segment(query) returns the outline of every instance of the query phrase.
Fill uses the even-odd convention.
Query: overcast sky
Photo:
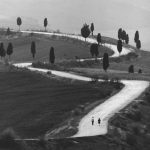
[[[142,27],[150,27],[150,0],[0,0],[0,26],[9,25],[15,28],[16,24],[16,17],[21,15],[23,22],[22,28],[28,28],[31,26],[32,28],[36,27],[43,26],[43,18],[47,16],[49,23],[49,28],[55,29],[59,29],[65,32],[78,32],[84,22],[89,23],[94,22],[96,27],[97,31],[102,30],[115,30],[121,27],[130,29]]]

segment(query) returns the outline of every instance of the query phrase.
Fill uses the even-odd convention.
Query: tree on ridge
[[[91,23],[91,27],[90,27],[92,35],[93,36],[94,27],[94,23]]]
[[[89,25],[88,25],[85,23],[81,29],[81,34],[83,38],[84,36],[85,40],[86,42],[86,38],[90,35],[90,32]]]
[[[121,39],[122,37],[122,29],[121,27],[118,31],[118,39]]]
[[[18,17],[17,20],[17,25],[19,26],[19,30],[20,32],[20,27],[22,23],[22,21],[21,17]]]
[[[135,34],[134,41],[136,44],[139,39],[139,31],[136,31]]]
[[[44,23],[45,31],[46,33],[46,28],[48,24],[48,21],[46,17],[44,20]]]

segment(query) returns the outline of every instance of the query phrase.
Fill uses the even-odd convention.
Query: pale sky
[[[117,28],[121,26],[132,29],[133,28],[146,27],[150,26],[150,0],[0,0],[0,25],[8,25],[12,26],[16,26],[16,17],[21,15],[23,22],[22,28],[29,28],[32,24],[31,28],[36,27],[43,26],[43,18],[47,16],[49,23],[49,28],[55,29],[59,29],[65,32],[76,32],[79,30],[83,23],[87,22],[89,24],[94,21],[97,30],[112,30]]]
[[[19,15],[22,19],[23,25],[22,23],[21,29],[43,29],[43,20],[46,16],[48,19],[48,29],[56,30],[59,29],[63,32],[76,33],[80,33],[81,26],[85,23],[90,24],[93,22],[95,25],[95,35],[99,32],[103,35],[112,37],[117,38],[117,32],[118,28],[122,27],[124,29],[129,33],[132,43],[135,31],[138,30],[140,31],[140,37],[142,42],[142,46],[146,49],[149,49],[150,45],[149,34],[150,36],[150,0],[0,0],[0,27],[9,27],[14,29],[18,28],[16,24],[16,19]]]

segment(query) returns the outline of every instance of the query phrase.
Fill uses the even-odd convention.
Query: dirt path
[[[78,133],[72,137],[74,137],[93,136],[106,134],[107,132],[108,122],[111,117],[134,100],[145,91],[145,89],[149,86],[149,82],[145,81],[125,80],[120,81],[126,86],[121,90],[121,91],[98,106],[90,112],[83,118],[81,120],[79,124]],[[65,72],[52,70],[44,69],[40,69],[31,67],[31,63],[20,63],[18,64],[14,64],[14,66],[22,68],[26,67],[27,68],[32,71],[36,71],[46,73],[50,70],[52,74],[60,77],[78,80],[87,81],[91,81],[91,78],[86,77],[73,74]],[[104,44],[110,47],[114,51],[114,55],[111,57],[118,57],[119,55],[116,45]],[[123,48],[122,54],[120,55],[125,55],[129,53],[132,49]],[[80,40],[85,40],[81,37],[72,35],[67,35],[68,37],[82,39]],[[96,40],[88,38],[87,41],[91,43],[92,43],[96,42],[94,41]],[[95,122],[93,126],[92,125],[91,120],[93,116],[95,121]],[[101,123],[99,126],[98,123],[98,118],[101,118]],[[50,35],[52,33],[44,33],[34,32],[37,33],[42,34],[46,34]],[[55,35],[62,36],[62,34],[61,34],[57,34]],[[84,59],[81,60],[84,61]],[[103,80],[98,80],[101,81]]]
[[[108,122],[111,117],[116,113],[129,104],[139,96],[140,96],[142,92],[144,92],[147,87],[149,86],[149,82],[143,81],[139,81],[131,80],[133,81],[122,80],[122,82],[125,86],[121,91],[98,106],[83,118],[80,122],[79,126],[79,130],[77,134],[72,137],[92,136],[98,135],[102,135],[107,133]],[[94,124],[92,127],[92,123],[91,121],[92,117],[94,117]],[[98,124],[98,120],[100,117],[101,121],[100,125]]]

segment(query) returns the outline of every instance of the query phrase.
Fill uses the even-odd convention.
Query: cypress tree
[[[49,57],[49,62],[52,64],[54,64],[55,60],[55,56],[54,49],[55,48],[51,47]]]
[[[36,50],[36,45],[34,41],[32,41],[31,46],[31,51],[33,59],[35,58]]]
[[[97,39],[98,45],[102,42],[101,38],[101,34],[99,33],[98,32]]]
[[[118,39],[121,39],[122,37],[122,29],[121,27],[118,31]]]
[[[17,25],[19,26],[19,30],[20,32],[20,27],[22,23],[22,20],[19,16],[17,19]]]
[[[94,27],[94,23],[91,23],[91,27],[90,27],[92,35],[93,36]]]
[[[139,32],[137,31],[136,30],[134,39],[135,43],[137,43],[139,39]]]
[[[136,43],[137,50],[138,49],[142,48],[141,47],[141,41],[139,39]]]
[[[13,50],[13,46],[11,42],[8,44],[7,50],[7,54],[9,57],[10,59],[11,54],[12,56]]]
[[[85,23],[81,29],[81,34],[83,38],[84,36],[85,40],[86,42],[86,38],[90,35],[90,32],[89,25],[88,25]]]
[[[109,58],[108,53],[104,53],[103,58],[103,68],[105,72],[106,72],[109,66]]]
[[[98,48],[98,44],[97,43],[93,43],[95,44],[92,44],[90,48],[90,52],[93,58],[95,55],[96,60],[99,54]]]
[[[46,17],[44,20],[44,23],[45,31],[46,33],[46,28],[48,24],[48,21]]]
[[[128,69],[129,74],[130,73],[134,73],[134,66],[132,65],[130,65]]]
[[[3,43],[1,43],[0,46],[0,54],[1,58],[6,56],[6,51],[5,51]]]
[[[117,47],[119,54],[122,52],[122,41],[120,40],[118,40]]]
[[[121,38],[124,42],[126,39],[126,32],[127,31],[123,30],[121,36],[123,38]]]
[[[129,42],[129,37],[127,33],[126,36],[125,41],[127,45]]]

